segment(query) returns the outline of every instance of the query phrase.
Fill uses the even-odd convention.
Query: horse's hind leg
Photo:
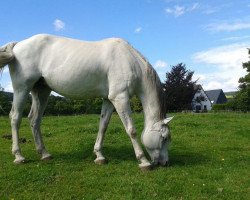
[[[114,106],[121,120],[122,121],[126,131],[131,140],[135,153],[136,157],[140,163],[139,162],[139,167],[142,169],[149,169],[151,168],[151,164],[149,162],[146,158],[142,149],[139,143],[138,143],[135,126],[134,127],[133,121],[131,115],[131,109],[129,101],[129,97],[127,93],[126,92],[119,94],[112,97],[110,94],[110,99]]]
[[[98,164],[103,164],[105,163],[105,159],[102,153],[102,148],[104,136],[109,122],[114,109],[114,107],[110,101],[105,99],[103,101],[101,114],[100,119],[98,135],[96,141],[94,148],[94,153],[96,154],[97,158],[95,159],[95,163]]]
[[[33,88],[31,92],[32,96],[32,104],[30,112],[28,117],[30,121],[30,124],[32,131],[36,147],[37,150],[40,155],[41,153],[41,159],[43,160],[47,160],[52,158],[52,157],[47,151],[44,145],[42,138],[40,126],[42,119],[43,114],[46,107],[49,95],[51,91],[49,88],[43,85],[38,85]]]
[[[29,91],[27,90],[14,90],[14,95],[12,107],[10,114],[11,123],[12,133],[12,152],[15,157],[14,163],[18,163],[17,164],[24,162],[25,158],[21,155],[21,152],[19,144],[19,129],[21,122],[24,105],[26,101]]]

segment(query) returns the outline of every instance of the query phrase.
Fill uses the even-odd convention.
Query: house
[[[192,101],[192,110],[196,112],[205,111],[211,110],[213,105],[216,104],[223,104],[227,102],[227,99],[222,89],[212,90],[204,91],[201,85],[196,85],[195,88],[196,91]]]

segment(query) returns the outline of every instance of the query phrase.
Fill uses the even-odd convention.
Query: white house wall
[[[201,106],[201,110],[204,110],[205,105],[207,108],[207,110],[211,110],[212,108],[212,107],[211,103],[203,89],[202,89],[198,91],[197,91],[194,96],[193,101],[192,99],[193,110],[195,110],[196,105],[200,105]],[[201,101],[200,103],[195,102],[195,100],[198,96],[202,96],[201,95],[205,97],[205,101]]]

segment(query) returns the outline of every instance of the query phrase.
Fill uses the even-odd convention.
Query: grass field
[[[11,133],[8,117],[0,117],[0,199],[18,199],[22,200],[31,199],[103,199],[214,199],[250,199],[250,114],[228,113],[206,114],[175,114],[175,119],[171,122],[172,142],[170,149],[170,166],[166,168],[161,167],[151,171],[141,171],[137,165],[132,146],[116,114],[113,115],[104,143],[104,154],[108,160],[108,164],[101,166],[96,165],[93,161],[95,157],[92,153],[98,127],[99,115],[51,117],[44,117],[42,128],[46,147],[53,156],[53,160],[46,162],[40,161],[35,149],[27,119],[24,119],[21,127],[20,136],[26,138],[26,142],[21,144],[22,151],[28,162],[22,165],[13,165],[14,158],[11,154],[11,141],[1,137],[5,134]],[[139,113],[133,116],[139,134],[143,128],[143,117]]]

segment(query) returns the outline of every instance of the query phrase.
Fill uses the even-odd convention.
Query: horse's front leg
[[[37,150],[40,155],[41,153],[41,159],[44,160],[49,160],[52,158],[51,154],[48,153],[43,142],[40,127],[41,123],[43,114],[46,107],[49,95],[51,91],[49,88],[45,87],[39,87],[37,88],[33,88],[31,93],[32,95],[32,104],[30,112],[28,117],[30,121],[30,124],[32,131],[36,147]]]
[[[139,163],[139,167],[144,170],[147,170],[151,168],[151,164],[150,163],[145,156],[143,151],[139,143],[138,143],[135,126],[134,127],[133,121],[131,115],[131,109],[128,95],[125,93],[121,93],[123,94],[116,95],[115,97],[111,98],[111,101],[115,107],[118,114],[122,121],[126,131],[131,140],[135,153],[137,160],[138,158]]]
[[[25,159],[21,154],[21,152],[19,144],[19,128],[21,123],[23,110],[24,109],[24,105],[28,95],[28,91],[24,91],[16,90],[18,91],[14,91],[14,96],[12,108],[10,114],[11,123],[12,133],[12,154],[16,156],[15,157],[14,163],[19,164],[19,163],[23,163],[25,160]]]
[[[96,141],[94,148],[94,153],[95,153],[97,158],[95,159],[95,163],[98,164],[103,164],[105,163],[105,159],[102,153],[102,147],[105,133],[109,122],[114,109],[114,107],[110,101],[105,99],[103,101],[101,113],[99,127],[99,129]]]

